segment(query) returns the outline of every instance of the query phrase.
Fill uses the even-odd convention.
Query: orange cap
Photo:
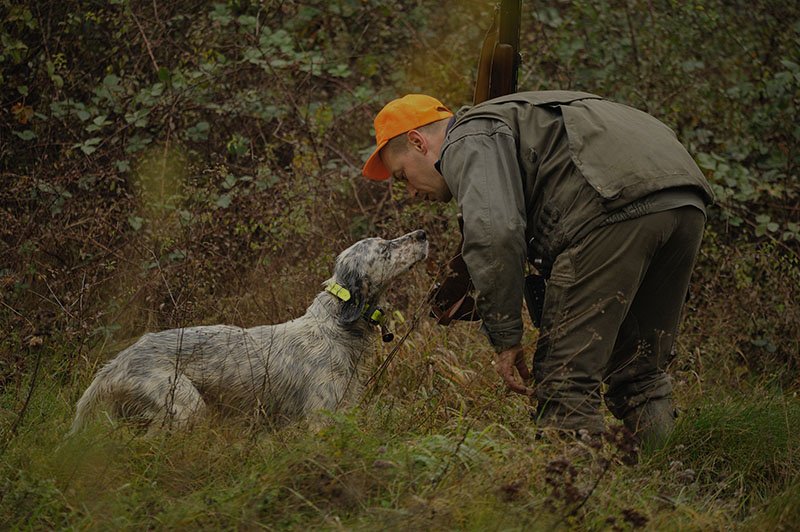
[[[380,150],[385,146],[390,139],[409,131],[442,119],[449,118],[453,115],[440,101],[430,96],[418,94],[409,94],[386,104],[376,117],[374,121],[377,147],[366,162],[362,171],[364,176],[372,180],[384,180],[389,178],[390,174],[383,164],[379,155]]]

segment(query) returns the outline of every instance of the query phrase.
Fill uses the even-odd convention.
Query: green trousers
[[[650,412],[645,406],[669,405],[673,387],[665,370],[672,356],[673,345],[691,274],[702,236],[705,216],[698,208],[686,206],[651,214],[595,229],[577,244],[561,253],[555,261],[547,286],[540,335],[533,361],[539,426],[567,429],[585,429],[594,433],[605,429],[600,409],[602,398],[613,415],[629,424],[629,420],[647,424],[636,412]]]

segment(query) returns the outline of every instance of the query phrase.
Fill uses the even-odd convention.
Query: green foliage
[[[800,161],[800,135],[798,107],[800,100],[800,17],[795,5],[767,0],[754,2],[723,2],[714,0],[686,2],[571,2],[569,7],[534,5],[530,30],[522,33],[531,52],[524,65],[522,84],[532,88],[574,88],[611,96],[654,114],[676,130],[680,139],[687,144],[711,182],[720,205],[714,213],[734,225],[741,225],[744,218],[770,217],[771,223],[759,223],[751,237],[773,236],[796,242],[796,216],[790,208],[797,202],[797,174]]]
[[[125,1],[92,6],[79,2],[56,2],[29,7],[5,0],[8,10],[1,32],[8,51],[1,57],[3,102],[13,110],[0,124],[0,154],[12,185],[2,190],[3,240],[8,246],[10,284],[24,283],[21,265],[30,263],[35,280],[49,279],[43,289],[64,312],[63,318],[75,327],[103,327],[157,322],[167,326],[192,318],[194,303],[208,296],[226,296],[226,288],[261,266],[276,274],[315,240],[333,249],[376,228],[375,203],[352,202],[352,194],[376,189],[360,182],[360,161],[341,140],[350,137],[361,146],[369,143],[369,131],[359,127],[373,112],[366,108],[381,90],[391,66],[376,59],[396,46],[403,35],[391,31],[385,15],[406,10],[403,1],[283,3],[280,7],[247,2],[153,5]],[[82,305],[108,296],[143,303],[142,307],[167,308],[167,312],[142,314],[129,307],[118,313]],[[12,300],[18,311],[37,304],[36,297]],[[28,261],[24,249],[33,249],[36,261]],[[18,322],[35,334],[30,320]],[[130,292],[131,278],[139,287]]]

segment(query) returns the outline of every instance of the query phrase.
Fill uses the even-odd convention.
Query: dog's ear
[[[341,311],[339,315],[338,320],[341,325],[350,325],[360,318],[367,302],[367,293],[368,289],[366,277],[354,270],[343,268],[337,268],[337,274],[338,282],[350,292],[350,299],[343,302]]]

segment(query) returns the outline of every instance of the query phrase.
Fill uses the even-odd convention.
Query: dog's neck
[[[386,320],[386,315],[381,307],[377,303],[377,297],[373,297],[366,303],[362,312],[362,316],[370,325],[383,326]],[[350,300],[352,296],[350,292],[343,286],[335,281],[331,281],[326,286],[325,291],[332,294],[345,303]]]
[[[376,294],[368,299],[361,314],[361,318],[348,325],[342,325],[337,322],[337,326],[345,330],[350,334],[360,337],[373,333],[379,327],[384,343],[392,340],[395,336],[386,328],[387,314],[378,303],[380,295]],[[337,307],[346,303],[350,298],[351,294],[337,282],[331,280],[326,286],[325,290],[318,294],[308,311],[312,315],[318,318],[329,318],[336,315],[338,311]]]

